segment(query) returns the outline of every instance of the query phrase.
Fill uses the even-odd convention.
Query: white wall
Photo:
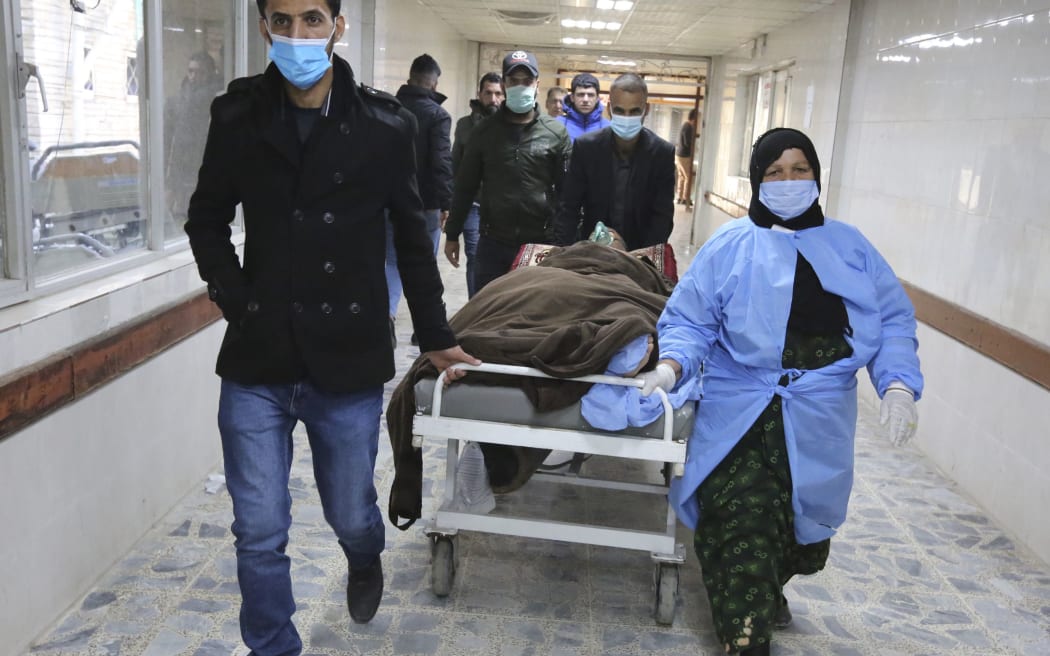
[[[857,225],[872,240],[904,280],[1044,344],[1050,344],[1050,186],[1045,179],[1050,163],[1050,79],[1047,75],[1047,40],[1050,36],[1050,0],[950,3],[867,0],[855,3],[829,211]],[[919,446],[1011,532],[1045,560],[1050,561],[1050,523],[1042,519],[1050,502],[1050,393],[939,333],[923,329],[920,351],[928,389],[920,408]]]
[[[476,96],[477,43],[469,41],[453,30],[428,8],[413,0],[377,0],[375,14],[375,46],[374,87],[393,94],[407,80],[412,60],[426,52],[437,60],[442,70],[438,91],[449,97],[442,106],[451,116],[454,124],[457,118],[469,114],[469,100]]]
[[[738,83],[744,76],[793,60],[787,118],[784,126],[800,129],[812,138],[821,161],[825,197],[831,167],[850,4],[849,0],[842,0],[770,34],[754,48],[748,45],[713,59],[704,126],[705,152],[698,187],[698,196],[709,190],[747,206],[750,200],[750,184],[747,177],[739,175],[740,148],[749,153],[751,144],[741,144],[743,112],[741,103],[746,99],[746,87]],[[695,235],[703,240],[729,218],[726,214],[697,202]]]
[[[68,608],[162,516],[219,462],[220,448],[216,425],[218,379],[212,372],[223,325],[217,323],[85,397],[0,442],[0,521],[5,539],[0,542],[0,634],[4,653],[22,653],[25,646]]]

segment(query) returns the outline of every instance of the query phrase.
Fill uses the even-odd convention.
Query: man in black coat
[[[557,245],[566,245],[589,236],[598,221],[619,232],[630,250],[667,242],[673,228],[675,172],[674,149],[672,145],[641,125],[648,110],[648,91],[645,82],[637,75],[629,73],[616,78],[610,91],[611,126],[576,138],[554,225],[554,239]]]
[[[451,205],[453,180],[450,139],[451,117],[441,106],[447,97],[436,90],[441,71],[437,62],[429,54],[422,54],[411,63],[409,80],[397,90],[396,96],[403,106],[417,118],[417,128],[415,143],[418,185],[427,220],[427,229],[434,243],[435,257],[438,251],[442,226]]]
[[[236,80],[212,105],[212,118],[196,191],[191,198],[186,229],[201,276],[228,323],[216,369],[222,380],[218,414],[227,484],[233,503],[239,585],[242,593],[241,632],[245,643],[258,655],[299,653],[302,644],[290,618],[295,610],[286,548],[291,517],[289,486],[293,429],[299,420],[306,424],[323,511],[349,561],[348,606],[353,620],[367,623],[377,610],[383,587],[381,560],[385,532],[373,482],[384,383],[395,373],[389,336],[384,272],[385,210],[393,225],[400,270],[421,346],[440,371],[457,362],[478,362],[461,350],[447,323],[433,247],[427,235],[416,181],[411,118],[393,97],[355,83],[349,64],[331,52],[346,27],[337,0],[258,0],[261,33],[270,45],[271,65],[263,75]],[[240,203],[244,219],[244,255],[242,264],[231,241],[231,222]]]

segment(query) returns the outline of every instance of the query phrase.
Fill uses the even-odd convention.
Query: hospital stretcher
[[[676,518],[666,498],[671,477],[681,475],[686,456],[686,444],[693,425],[693,403],[674,410],[660,389],[664,415],[646,427],[610,432],[594,429],[581,417],[579,404],[554,412],[538,412],[520,388],[469,383],[469,377],[446,387],[431,379],[423,379],[415,385],[416,413],[413,423],[413,446],[421,448],[425,440],[447,440],[444,492],[438,508],[428,520],[425,531],[432,543],[431,584],[435,595],[448,596],[456,573],[456,537],[459,531],[471,531],[644,551],[649,552],[654,565],[654,617],[658,624],[672,624],[678,592],[679,568],[686,556],[683,545],[675,541]],[[507,516],[503,513],[480,514],[462,511],[455,504],[460,440],[562,451],[664,463],[664,485],[640,483],[537,471],[531,478],[562,484],[648,494],[662,498],[666,512],[662,531],[652,531],[618,528],[601,525]],[[512,376],[551,377],[536,369],[509,365],[483,364],[479,366],[457,365],[463,369]],[[564,380],[640,387],[641,383],[632,378],[593,375]]]

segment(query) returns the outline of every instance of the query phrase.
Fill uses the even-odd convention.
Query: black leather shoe
[[[348,576],[347,595],[347,602],[349,613],[355,623],[367,623],[373,618],[377,611],[383,592],[383,576],[381,560],[378,556],[373,563],[367,567],[355,570],[351,569]]]
[[[761,646],[745,649],[738,652],[740,656],[770,656],[771,652],[769,643]]]
[[[774,617],[773,623],[775,629],[785,629],[792,623],[793,617],[788,604],[786,597],[782,596],[780,604]]]

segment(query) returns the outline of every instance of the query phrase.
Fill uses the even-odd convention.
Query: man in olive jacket
[[[454,266],[458,266],[460,249],[459,237],[475,196],[480,188],[480,236],[477,253],[478,265],[474,282],[477,291],[508,271],[521,245],[527,243],[550,243],[552,223],[557,201],[557,191],[561,184],[571,149],[571,143],[564,126],[539,110],[535,99],[539,83],[537,61],[533,55],[524,51],[515,51],[506,56],[503,63],[503,79],[506,96],[500,111],[474,127],[462,159],[457,166],[452,207],[445,229],[446,237],[445,254]]]
[[[291,498],[288,488],[293,429],[299,420],[306,425],[323,512],[349,561],[347,600],[352,619],[367,623],[375,613],[384,588],[381,561],[385,533],[373,480],[384,384],[395,372],[389,335],[384,271],[385,209],[393,224],[401,274],[421,346],[440,371],[457,362],[478,363],[459,348],[446,320],[441,284],[416,185],[411,119],[392,97],[356,84],[349,65],[331,52],[346,27],[337,0],[258,0],[261,34],[271,46],[271,65],[263,75],[232,81],[228,93],[213,101],[211,123],[196,190],[190,201],[186,231],[201,275],[228,323],[216,369],[222,380],[218,412],[227,486],[233,502],[242,639],[259,656],[300,653],[301,641],[291,619],[295,609],[286,547],[291,519]],[[245,239],[243,265],[238,259],[229,229],[239,203],[243,209]]]

